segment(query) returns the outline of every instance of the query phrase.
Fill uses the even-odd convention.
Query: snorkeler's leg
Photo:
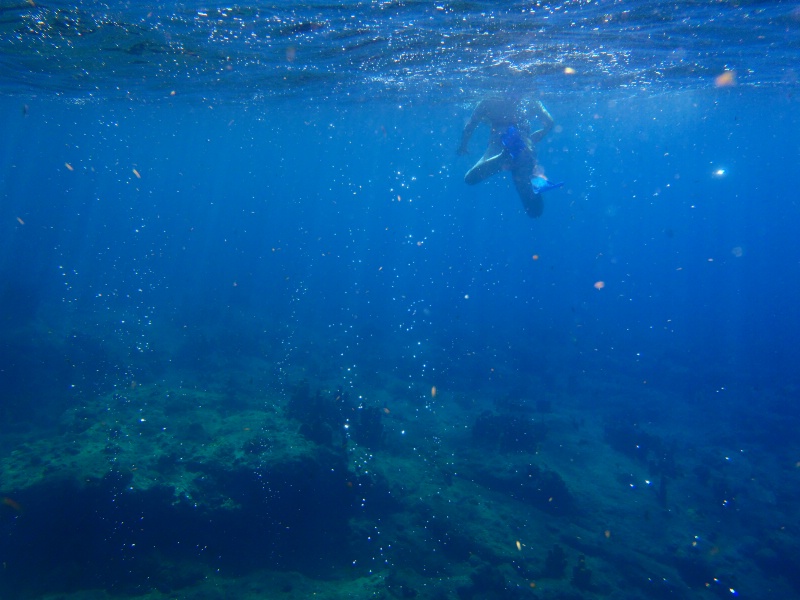
[[[516,190],[523,204],[525,210],[529,217],[536,218],[542,215],[544,206],[541,194],[535,193],[530,178],[530,169],[513,169],[512,176]]]
[[[469,185],[474,185],[484,180],[502,170],[505,162],[505,157],[503,153],[501,153],[489,156],[485,155],[467,172],[464,178],[465,182]]]

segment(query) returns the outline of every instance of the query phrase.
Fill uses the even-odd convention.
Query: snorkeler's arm
[[[541,101],[537,101],[533,107],[533,112],[542,124],[544,126],[531,134],[531,139],[533,143],[537,143],[547,135],[551,131],[555,124],[553,118],[544,106]]]
[[[484,117],[485,110],[484,105],[484,101],[481,101],[474,110],[469,120],[466,124],[462,133],[461,141],[457,151],[458,155],[468,154],[468,143],[473,133],[481,121]]]

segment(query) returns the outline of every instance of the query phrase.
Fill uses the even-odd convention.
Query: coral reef
[[[791,590],[798,586],[792,559],[795,540],[776,534],[735,549],[747,562],[732,560],[730,531],[746,531],[741,514],[766,502],[789,508],[790,490],[777,487],[774,497],[751,481],[749,468],[717,459],[705,449],[679,453],[680,445],[632,426],[606,427],[558,404],[533,414],[507,407],[499,415],[477,400],[448,404],[446,410],[420,418],[417,398],[375,393],[376,401],[301,379],[282,400],[258,398],[247,378],[229,376],[215,390],[144,384],[98,396],[61,412],[54,428],[38,436],[5,437],[7,451],[0,459],[0,535],[0,560],[6,564],[0,595],[11,598],[82,595],[90,588],[121,596],[207,598],[211,587],[217,590],[248,589],[246,597],[368,597],[433,599],[600,598],[622,589],[629,597],[686,598],[707,584],[743,587],[748,580],[730,566],[747,564],[754,581],[767,574],[774,589]],[[694,534],[700,523],[710,532],[702,538]],[[547,414],[546,428],[537,416]]]

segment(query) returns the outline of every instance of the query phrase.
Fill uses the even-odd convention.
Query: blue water
[[[6,457],[65,435],[65,415],[82,408],[91,422],[130,418],[111,398],[153,408],[179,390],[229,392],[221,416],[246,407],[281,412],[301,381],[314,390],[341,390],[357,405],[386,408],[383,474],[390,488],[401,457],[422,457],[408,481],[425,481],[435,453],[457,460],[477,416],[487,410],[503,416],[505,398],[528,407],[551,428],[538,460],[562,475],[587,521],[601,533],[613,519],[603,507],[618,502],[582,485],[563,454],[595,444],[619,455],[601,463],[610,472],[648,471],[681,491],[631,501],[631,515],[646,502],[670,515],[662,524],[630,525],[610,556],[574,542],[573,525],[554,525],[538,546],[568,545],[569,574],[555,589],[515,561],[514,538],[505,540],[507,554],[448,555],[446,564],[421,566],[400,550],[413,534],[392,521],[411,511],[394,486],[393,503],[355,518],[353,555],[363,557],[368,528],[394,530],[392,557],[346,571],[324,551],[309,559],[308,574],[327,598],[375,596],[359,586],[370,576],[384,577],[389,597],[537,597],[684,598],[700,592],[713,574],[719,596],[776,597],[800,593],[796,467],[800,261],[797,243],[800,135],[796,65],[800,20],[792,3],[515,3],[501,10],[490,3],[353,2],[347,5],[232,7],[186,4],[177,7],[19,2],[0,6],[0,379],[2,454]],[[527,217],[506,173],[469,187],[462,178],[484,149],[489,130],[479,128],[465,157],[455,155],[464,122],[482,94],[510,87],[544,101],[557,126],[538,146],[539,164],[565,187],[545,193],[542,218]],[[40,542],[30,534],[35,507],[56,512],[32,491],[0,479],[1,556],[18,574],[0,585],[9,598],[114,588],[121,575],[77,577],[60,554],[39,562]],[[307,550],[282,551],[283,537],[263,562],[238,545],[251,560],[241,570],[207,560],[201,549],[179,557],[233,578],[266,569],[297,571]],[[680,468],[666,476],[662,449],[640,462],[626,445],[625,427],[642,428],[674,449]],[[679,531],[682,542],[709,531],[723,538],[693,564],[668,538]],[[78,525],[85,532],[97,527],[97,547],[126,548],[125,534],[110,541],[90,515],[107,501],[84,490],[92,508]],[[143,558],[118,593],[156,594]],[[611,574],[598,583],[601,570],[631,571],[666,585],[626,588]],[[493,490],[455,493],[490,499],[519,515],[518,497]],[[355,480],[369,470],[352,438],[343,459]],[[594,583],[585,585],[572,567],[581,552],[594,562]],[[725,463],[732,453],[750,457],[746,467],[709,466],[708,456]],[[455,480],[482,483],[481,473],[452,467]],[[484,561],[503,574],[504,585],[486,584]],[[161,541],[149,541],[162,561],[178,560]],[[735,520],[712,511],[738,497]],[[651,527],[665,535],[664,552],[641,548],[655,540]],[[198,548],[196,523],[176,533]],[[196,576],[179,595],[202,598]],[[435,575],[448,583],[427,589],[420,581]],[[486,451],[498,469],[512,459]],[[295,580],[282,593],[304,598]],[[220,558],[238,544],[228,539],[218,552]],[[335,571],[340,588],[321,584]],[[66,502],[65,521],[81,510]]]

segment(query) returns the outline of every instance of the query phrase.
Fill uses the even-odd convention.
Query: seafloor
[[[783,409],[797,390],[663,391],[633,377],[590,371],[544,384],[535,376],[495,373],[494,385],[433,387],[379,372],[362,379],[361,389],[338,390],[335,377],[284,367],[285,380],[275,386],[275,364],[252,355],[209,363],[202,368],[128,382],[117,390],[85,394],[53,413],[46,427],[12,412],[5,414],[0,463],[1,597],[79,599],[135,596],[156,599],[277,598],[594,599],[733,597],[784,598],[800,595],[797,486],[799,449],[785,444],[798,423]]]

